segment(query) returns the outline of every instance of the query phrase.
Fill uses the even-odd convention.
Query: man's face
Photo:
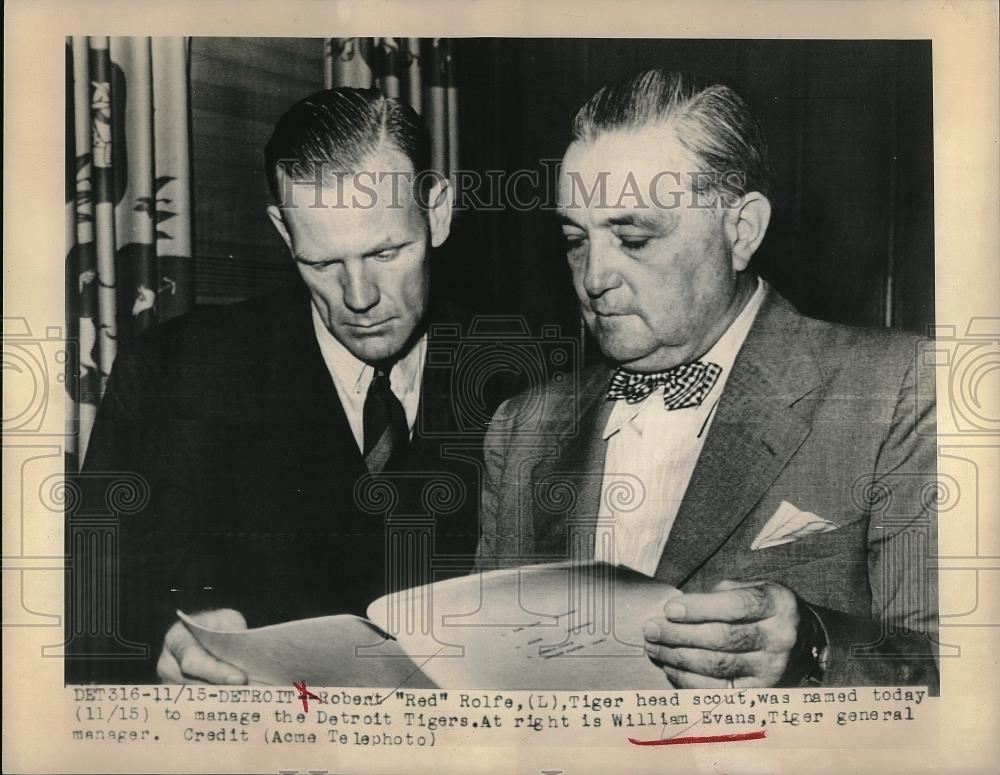
[[[403,355],[426,314],[429,290],[429,249],[440,245],[447,237],[451,213],[446,191],[435,206],[435,191],[431,191],[431,208],[425,211],[412,195],[413,168],[400,152],[389,149],[372,154],[361,166],[360,176],[345,176],[342,186],[334,185],[322,189],[322,207],[311,207],[318,200],[314,184],[292,184],[294,208],[269,208],[269,214],[288,245],[299,272],[326,327],[355,357],[368,363],[391,360]]]
[[[692,175],[699,168],[694,158],[676,139],[671,129],[660,126],[625,132],[606,133],[592,142],[573,142],[564,157],[559,186],[559,209],[575,288],[585,321],[609,359],[636,371],[660,370],[702,356],[723,332],[738,311],[736,271],[745,269],[745,262],[733,262],[730,233],[717,205],[713,206],[706,194],[692,194]],[[606,195],[586,196],[604,177]]]

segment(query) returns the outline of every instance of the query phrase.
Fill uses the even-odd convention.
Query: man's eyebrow
[[[660,231],[663,225],[656,219],[636,213],[627,213],[625,214],[612,216],[604,220],[604,224],[615,226],[633,226],[653,231]]]
[[[314,265],[328,263],[339,259],[329,258],[318,258],[302,253],[296,252],[293,256],[294,260],[299,263],[309,265]]]
[[[411,245],[415,240],[403,238],[397,239],[386,238],[381,241],[363,250],[359,255],[362,257],[369,257],[377,255],[388,250],[397,249]],[[298,262],[304,264],[311,265],[331,263],[342,260],[340,257],[333,256],[325,257],[316,257],[302,253],[297,253],[293,258]]]
[[[566,212],[561,210],[556,210],[556,219],[563,225],[568,225],[581,228],[580,224],[576,221]]]
[[[379,243],[365,250],[361,255],[365,257],[373,256],[388,250],[397,249],[404,247],[411,244],[417,240],[405,238],[396,239],[385,238]]]
[[[654,218],[637,213],[626,213],[608,217],[600,222],[599,226],[631,226],[655,232],[662,232],[665,227],[663,223]],[[579,228],[584,228],[581,224],[574,220],[566,211],[556,211],[557,220],[563,225],[567,225]]]

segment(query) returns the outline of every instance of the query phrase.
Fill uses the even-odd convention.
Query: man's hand
[[[157,672],[163,683],[201,683],[239,685],[247,683],[247,677],[241,670],[212,656],[198,643],[182,621],[176,621],[166,634],[162,651],[157,664]],[[242,614],[232,609],[208,610],[191,615],[192,619],[207,627],[228,630],[246,629],[246,621]]]
[[[744,582],[722,581],[709,593],[680,594],[664,605],[664,617],[648,620],[644,628],[647,654],[662,668],[673,685],[679,688],[726,688],[731,678],[736,687],[774,687],[782,677],[797,639],[800,616],[797,596],[788,588],[772,582]]]

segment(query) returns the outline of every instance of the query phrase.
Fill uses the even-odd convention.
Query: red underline
[[[763,730],[753,732],[694,737],[696,736],[651,740],[639,740],[632,738],[628,738],[629,743],[639,746],[655,746],[702,743],[734,742],[761,739],[765,738],[767,733]]]

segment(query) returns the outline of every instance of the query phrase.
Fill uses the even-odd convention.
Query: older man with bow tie
[[[514,398],[499,408],[486,439],[480,568],[571,558],[606,560],[676,586],[683,591],[645,624],[646,652],[675,687],[689,688],[867,684],[928,684],[936,690],[937,597],[926,562],[937,546],[933,491],[936,477],[934,386],[917,366],[918,339],[898,332],[861,330],[805,318],[748,268],[772,217],[769,167],[764,134],[740,97],[726,86],[697,87],[675,74],[652,70],[598,91],[577,113],[561,172],[558,208],[580,312],[607,359],[579,378]],[[552,504],[539,494],[560,478],[577,483],[573,504]],[[613,495],[623,482],[633,487],[626,504]]]

